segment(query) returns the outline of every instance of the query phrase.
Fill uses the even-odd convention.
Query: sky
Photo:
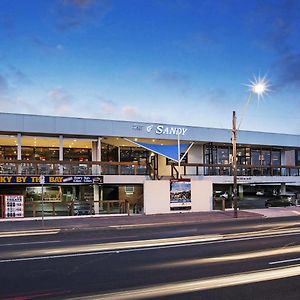
[[[292,0],[140,0],[0,0],[0,111],[5,112],[120,120],[163,123],[220,128],[231,128],[233,110],[237,115],[237,122],[242,130],[248,130],[300,134],[299,102],[300,78],[300,1]],[[270,91],[259,99],[249,89],[248,84],[259,76],[266,76]]]

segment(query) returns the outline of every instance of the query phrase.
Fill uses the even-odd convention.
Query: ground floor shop
[[[10,176],[5,180],[10,181],[0,185],[0,214],[1,218],[21,217],[58,216],[86,215],[101,214],[131,213],[139,213],[143,211],[143,184],[107,184],[103,183],[103,178],[99,176],[70,176],[66,177],[60,176],[45,176],[45,184],[38,183],[39,177],[29,176]],[[24,182],[18,184],[18,180],[22,179]]]

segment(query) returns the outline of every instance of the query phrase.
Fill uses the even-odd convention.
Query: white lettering
[[[163,126],[162,125],[158,125],[156,129],[156,134],[162,134],[163,132]]]
[[[166,127],[163,132],[163,134],[169,134],[169,129],[170,128]]]
[[[184,136],[188,129],[187,128],[177,127],[166,127],[162,125],[158,125],[156,128],[155,133],[161,135],[181,135]],[[147,127],[147,131],[149,132],[151,131],[150,127],[154,125],[152,125]]]
[[[176,128],[175,127],[171,127],[169,135],[170,134],[176,134]]]

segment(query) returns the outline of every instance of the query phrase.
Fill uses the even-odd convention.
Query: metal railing
[[[237,165],[237,175],[240,176],[300,176],[300,166],[278,165],[271,165],[267,166],[263,165],[258,166],[256,165]],[[183,168],[183,175],[188,176],[194,176],[192,175],[201,176],[233,176],[233,171],[231,165],[227,164],[206,164],[188,163],[184,163],[181,165]]]
[[[0,174],[19,175],[100,175],[98,174],[107,175],[149,175],[149,169],[147,163],[129,162],[101,162],[89,161],[85,162],[63,161],[39,161],[17,160],[0,160]]]

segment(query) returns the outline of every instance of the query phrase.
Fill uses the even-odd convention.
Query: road
[[[298,218],[291,218],[282,219],[236,220],[205,224],[186,224],[166,226],[125,225],[76,230],[62,230],[56,229],[36,230],[20,233],[0,233],[0,299],[215,299],[299,299],[300,289],[300,228]]]

